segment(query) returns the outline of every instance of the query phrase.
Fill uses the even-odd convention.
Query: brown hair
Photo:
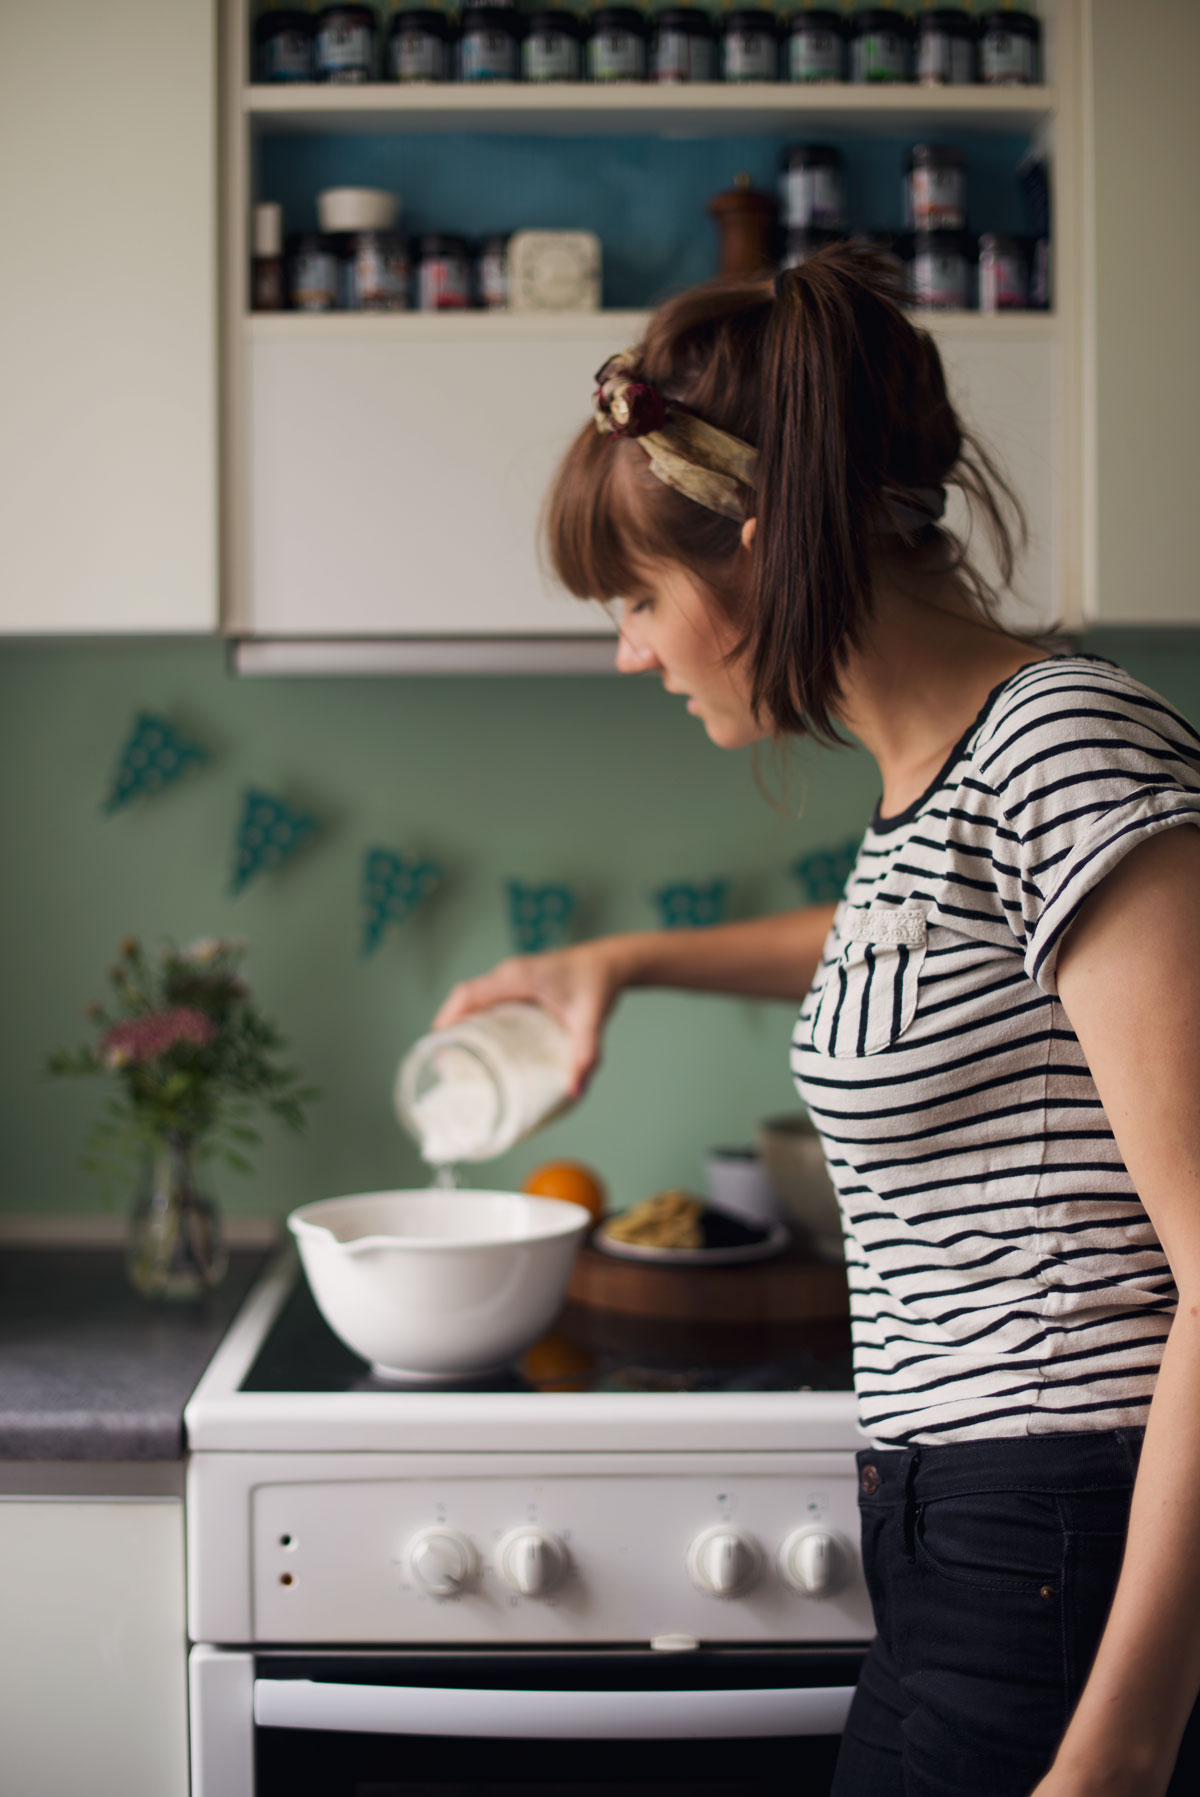
[[[977,614],[994,625],[998,596],[969,558],[967,546],[941,523],[889,519],[889,500],[929,515],[927,493],[955,484],[986,528],[1003,586],[1008,588],[1026,527],[1019,503],[987,450],[964,428],[948,398],[942,364],[933,339],[906,316],[903,273],[891,258],[861,244],[843,243],[822,251],[772,285],[765,280],[715,281],[685,292],[655,311],[640,349],[638,375],[672,402],[758,448],[757,489],[746,492],[746,515],[758,518],[747,583],[738,522],[705,509],[657,480],[639,444],[584,427],[562,461],[548,498],[545,526],[551,563],[562,584],[579,597],[610,600],[640,591],[656,561],[687,567],[742,631],[732,654],[749,658],[752,706],[776,731],[842,741],[833,722],[846,654],[861,645],[873,608],[872,578],[881,554],[903,580],[955,577],[957,589]]]

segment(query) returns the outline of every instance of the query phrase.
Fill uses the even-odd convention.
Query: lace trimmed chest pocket
[[[911,1023],[916,1009],[919,978],[926,949],[926,917],[924,909],[915,904],[848,907],[841,922],[842,953],[829,969],[813,1015],[812,1042],[817,1052],[841,1059],[875,1054],[895,1043]]]

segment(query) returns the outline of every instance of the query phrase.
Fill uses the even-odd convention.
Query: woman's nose
[[[634,643],[623,630],[618,639],[616,666],[619,673],[634,674],[648,671],[656,665],[656,660],[653,650],[645,646]]]

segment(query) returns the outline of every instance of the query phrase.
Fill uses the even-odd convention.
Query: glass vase
[[[216,1287],[226,1272],[228,1258],[216,1205],[198,1186],[196,1174],[196,1143],[193,1138],[173,1134],[163,1137],[146,1153],[142,1181],[131,1217],[127,1259],[128,1274],[134,1287],[147,1298],[181,1300],[199,1297]]]

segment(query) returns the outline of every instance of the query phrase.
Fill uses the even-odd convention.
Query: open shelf
[[[334,342],[491,341],[508,342],[593,340],[599,331],[608,332],[616,346],[637,341],[650,313],[642,311],[609,311],[570,313],[517,313],[470,310],[454,313],[261,313],[243,317],[244,336],[250,343],[311,341]],[[913,321],[937,336],[984,340],[1050,340],[1056,335],[1056,318],[1047,312],[1017,312],[982,314],[973,311],[912,311]]]
[[[704,84],[673,86],[630,84],[438,84],[411,86],[385,83],[360,85],[257,85],[244,88],[244,105],[254,130],[448,132],[478,131],[557,135],[733,135],[789,132],[810,124],[815,128],[890,136],[923,133],[940,124],[957,132],[1033,132],[1053,116],[1058,102],[1052,87],[955,87],[775,84]]]

